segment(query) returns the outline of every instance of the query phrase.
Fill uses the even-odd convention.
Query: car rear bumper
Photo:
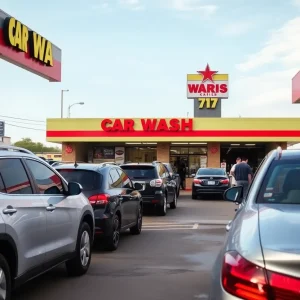
[[[97,208],[94,212],[95,218],[95,238],[101,238],[99,237],[109,236],[112,234],[113,230],[112,216],[103,213],[103,210],[97,210]]]
[[[154,193],[156,194],[150,195],[142,195],[143,202],[143,206],[145,207],[154,206],[159,206],[163,205],[164,196],[162,191],[158,191]]]
[[[192,189],[192,193],[197,195],[198,194],[223,194],[229,187],[229,185],[219,186],[197,186],[193,185]]]

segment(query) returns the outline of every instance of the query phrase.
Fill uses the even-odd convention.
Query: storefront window
[[[183,146],[185,147],[171,147],[170,152],[170,162],[173,168],[177,173],[177,168],[179,161],[183,161],[186,166],[187,170],[187,177],[191,177],[192,174],[195,174],[200,167],[204,168],[207,167],[207,147],[187,147]]]
[[[156,147],[128,147],[125,152],[126,156],[126,161],[135,162],[151,162],[156,160],[157,158],[157,152]]]
[[[115,147],[95,147],[93,150],[93,162],[96,163],[108,162],[115,161]]]

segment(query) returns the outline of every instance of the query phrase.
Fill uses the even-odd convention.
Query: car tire
[[[109,251],[116,251],[119,245],[120,235],[120,227],[121,229],[120,219],[118,215],[114,215],[112,222],[113,229],[112,227],[112,229],[113,231],[111,235],[105,238],[104,245],[105,249]]]
[[[73,276],[80,276],[85,274],[88,270],[90,265],[92,252],[91,250],[93,237],[92,236],[92,232],[90,226],[85,222],[83,222],[80,227],[78,237],[77,236],[76,254],[74,258],[66,262],[66,267],[68,275]]]
[[[173,202],[170,203],[170,208],[172,209],[176,209],[177,205],[177,193],[174,193],[174,197]]]
[[[159,206],[158,209],[158,214],[161,216],[165,216],[167,213],[167,196],[165,193],[163,201],[163,205]]]
[[[137,218],[137,222],[136,225],[130,228],[130,233],[133,235],[139,235],[141,233],[142,229],[142,220],[143,218],[142,213],[142,209],[141,205],[139,205]]]
[[[192,194],[192,198],[193,200],[197,200],[198,198],[196,194]]]
[[[11,275],[10,268],[7,261],[3,255],[1,253],[0,256],[0,289],[5,290],[5,294],[4,299],[6,300],[10,300],[11,298],[11,292],[12,288]]]
[[[177,199],[179,197],[180,193],[180,188],[178,188],[177,191]]]

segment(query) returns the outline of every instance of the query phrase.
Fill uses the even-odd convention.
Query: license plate
[[[215,181],[208,181],[208,185],[215,185]]]

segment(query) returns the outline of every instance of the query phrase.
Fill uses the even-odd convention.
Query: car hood
[[[269,270],[293,276],[300,277],[300,205],[296,204],[259,204],[259,221],[261,244],[265,261],[266,267]]]

